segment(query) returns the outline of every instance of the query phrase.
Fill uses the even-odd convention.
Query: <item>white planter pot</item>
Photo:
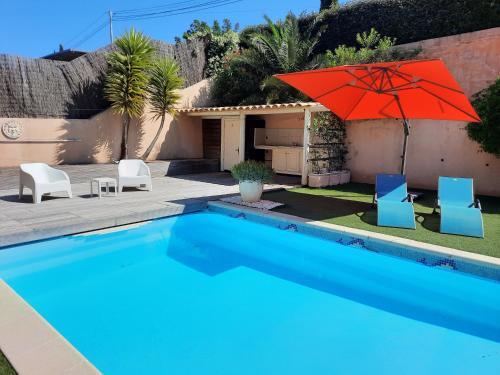
[[[329,185],[331,186],[335,185],[339,185],[341,182],[341,173],[339,172],[333,172],[330,174],[329,181]]]
[[[242,199],[245,202],[251,203],[259,201],[261,197],[263,189],[263,183],[256,181],[239,181],[239,188]]]
[[[308,184],[310,187],[319,188],[325,187],[329,185],[329,182],[330,174],[326,173],[322,174],[309,174],[308,179]]]
[[[346,184],[350,182],[350,180],[351,174],[349,170],[342,170],[344,171],[340,171],[340,184]]]

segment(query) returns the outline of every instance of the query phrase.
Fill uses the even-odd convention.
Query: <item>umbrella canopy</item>
[[[407,138],[409,131],[408,119],[460,120],[479,123],[480,119],[460,86],[440,58],[431,60],[413,60],[344,66],[331,68],[275,75],[279,79],[294,87],[329,109],[344,120],[358,120],[391,118],[402,119],[405,131],[403,151],[402,173],[404,173]]]

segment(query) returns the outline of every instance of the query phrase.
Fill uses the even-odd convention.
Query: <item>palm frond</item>
[[[157,119],[163,116],[167,113],[174,115],[175,113],[175,106],[181,97],[178,91],[183,86],[183,80],[179,75],[179,68],[174,60],[167,58],[160,58],[154,61],[150,69],[150,78],[147,90],[149,102],[155,118]]]
[[[147,72],[149,66],[154,52],[150,39],[140,32],[131,29],[115,41],[116,50],[109,53],[107,57],[109,67],[105,82],[104,92],[106,97],[111,103],[113,110],[117,113],[122,115],[125,114],[131,117],[141,117],[143,110],[147,85],[149,78]]]

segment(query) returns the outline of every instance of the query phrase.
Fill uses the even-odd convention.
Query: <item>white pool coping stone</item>
[[[214,212],[228,210],[248,214],[265,219],[273,219],[282,223],[291,224],[295,223],[299,225],[298,232],[301,233],[300,226],[309,229],[303,234],[309,234],[321,236],[321,230],[338,234],[342,234],[354,238],[360,238],[371,243],[383,243],[390,244],[399,249],[395,252],[382,250],[379,252],[404,258],[415,260],[415,253],[438,258],[443,258],[458,262],[463,266],[458,269],[459,272],[463,272],[500,281],[500,258],[493,257],[460,250],[422,242],[389,235],[318,221],[311,220],[296,216],[277,212],[260,210],[247,207],[243,207],[223,202],[208,202],[208,208]]]
[[[4,281],[0,279],[0,349],[4,354],[19,375],[53,375],[57,374],[74,375],[89,375],[102,374],[92,364],[23,299]]]

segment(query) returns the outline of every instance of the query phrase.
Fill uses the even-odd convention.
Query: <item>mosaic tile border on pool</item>
[[[494,280],[500,281],[500,261],[495,258],[466,253],[463,257],[457,254],[466,252],[420,243],[418,247],[400,242],[411,242],[404,239],[396,238],[387,239],[391,236],[379,235],[385,238],[375,238],[379,234],[358,230],[352,230],[346,227],[336,228],[340,226],[319,222],[313,222],[294,216],[273,212],[263,212],[219,202],[208,202],[208,210],[226,215],[238,219],[249,220],[282,229],[322,238],[340,243],[350,247],[395,256],[417,262],[429,267],[436,267],[451,271],[456,271]]]

